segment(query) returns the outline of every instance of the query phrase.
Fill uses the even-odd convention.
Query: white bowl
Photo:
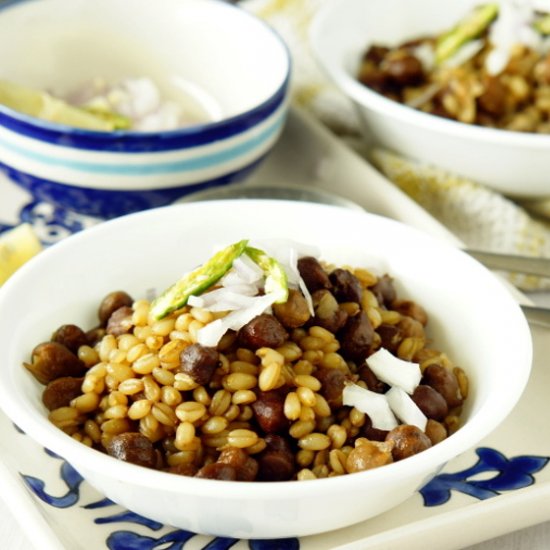
[[[28,435],[61,456],[107,497],[138,513],[161,522],[200,533],[243,538],[269,538],[299,536],[340,528],[370,518],[408,499],[449,460],[477,444],[503,421],[520,397],[529,376],[532,354],[530,332],[521,310],[504,285],[494,275],[460,250],[400,223],[377,216],[338,207],[299,202],[243,199],[182,204],[138,213],[101,224],[56,244],[27,263],[0,290],[0,334],[0,347],[3,351],[0,369],[0,404],[10,418]],[[425,307],[430,317],[429,336],[466,372],[472,386],[463,413],[464,425],[448,439],[413,457],[370,471],[311,481],[269,482],[226,482],[173,475],[125,463],[75,441],[50,423],[40,397],[43,389],[22,365],[36,344],[50,338],[52,330],[65,323],[75,323],[83,327],[94,327],[98,302],[110,291],[123,288],[137,299],[152,287],[163,289],[209,256],[214,247],[246,238],[288,238],[320,246],[324,258],[337,264],[377,267],[393,275],[399,295],[413,299]]]
[[[439,33],[455,24],[471,7],[478,4],[478,0],[467,0],[442,4],[437,0],[342,0],[327,3],[318,13],[312,25],[311,36],[312,49],[316,60],[332,81],[353,101],[367,138],[382,146],[414,159],[427,162],[469,178],[510,196],[527,197],[539,197],[550,196],[548,173],[550,153],[550,136],[495,129],[470,125],[424,113],[386,98],[363,85],[355,77],[362,53],[372,44],[398,45],[406,40]]]
[[[130,78],[147,77],[156,84],[164,98],[179,101],[190,114],[200,109],[207,116],[204,122],[165,131],[90,131],[53,123],[25,115],[0,105],[0,167],[16,182],[40,199],[84,214],[108,218],[147,208],[165,205],[188,193],[241,180],[256,167],[276,143],[286,120],[291,65],[288,50],[279,36],[262,21],[243,9],[218,0],[165,0],[153,2],[146,0],[45,0],[41,1],[17,0],[0,7],[0,49],[4,54],[0,71],[0,78],[63,96],[99,76],[113,82]]]

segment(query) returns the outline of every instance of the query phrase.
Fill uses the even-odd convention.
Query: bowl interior
[[[285,47],[279,38],[262,22],[241,9],[217,0],[164,0],[156,2],[145,0],[98,0],[92,3],[85,0],[22,0],[0,10],[0,50],[5,53],[0,73],[0,77],[22,84],[50,91],[64,96],[95,77],[103,77],[111,81],[145,76],[153,79],[165,97],[184,102],[188,110],[205,112],[210,119],[217,120],[246,112],[271,97],[284,83],[289,71],[289,58]]]
[[[143,297],[149,289],[163,290],[184,272],[204,261],[215,247],[246,238],[284,238],[320,246],[324,258],[336,264],[368,267],[380,274],[387,272],[391,274],[401,295],[415,300],[426,308],[430,317],[429,333],[439,348],[446,351],[451,359],[465,370],[470,380],[471,388],[464,414],[465,426],[448,439],[416,457],[384,467],[403,474],[421,464],[436,467],[475,444],[502,421],[518,400],[527,381],[531,362],[531,341],[528,326],[518,305],[501,282],[470,257],[454,248],[402,224],[376,216],[338,207],[298,202],[244,199],[183,204],[130,215],[89,229],[54,246],[25,265],[0,289],[0,310],[11,313],[0,318],[0,348],[4,350],[0,374],[0,402],[8,415],[27,433],[74,464],[95,470],[103,464],[119,478],[135,483],[133,470],[72,440],[48,422],[40,397],[42,388],[21,366],[37,343],[46,340],[59,325],[70,322],[89,328],[95,326],[98,302],[111,290],[125,290],[136,298]],[[202,480],[182,481],[154,471],[145,471],[138,482],[185,492]],[[261,496],[254,483],[239,489],[241,495]],[[295,491],[316,490],[315,483]],[[350,481],[323,480],[332,483],[354,483]],[[377,473],[365,472],[367,478]]]

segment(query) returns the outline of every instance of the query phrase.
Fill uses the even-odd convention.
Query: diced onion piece
[[[424,432],[427,424],[427,418],[408,394],[402,389],[394,385],[385,395],[388,403],[395,415],[405,424],[414,425]]]
[[[248,307],[235,310],[224,317],[216,320],[206,325],[198,331],[197,336],[198,343],[204,346],[215,347],[227,330],[238,330],[254,318],[262,313],[273,304],[276,297],[270,294],[266,295],[250,298],[251,301]]]
[[[420,382],[422,376],[419,363],[405,361],[395,356],[385,349],[381,348],[366,359],[366,363],[376,376],[380,380],[392,386],[398,386],[411,395]]]
[[[437,83],[432,83],[427,86],[422,92],[415,96],[408,99],[405,103],[409,106],[415,108],[419,108],[432,99],[442,88],[441,84]]]
[[[320,257],[320,249],[316,246],[307,244],[289,239],[280,239],[274,238],[272,239],[263,239],[257,242],[258,247],[274,258],[280,263],[286,267],[290,263],[289,260],[290,251],[293,250],[299,257],[306,256]],[[256,244],[251,245],[256,246]]]
[[[435,63],[435,53],[432,44],[427,41],[422,41],[420,44],[412,48],[412,53],[421,63],[424,71],[428,72],[434,69]]]
[[[206,302],[203,296],[191,295],[188,300],[187,304],[192,307],[198,307],[202,308],[204,307]]]
[[[448,67],[458,67],[463,64],[472,59],[483,49],[484,45],[484,41],[480,39],[478,40],[472,40],[466,43],[453,55],[442,63],[443,66]]]
[[[224,319],[218,319],[209,323],[197,332],[197,342],[203,346],[212,347],[216,347],[223,335],[228,331],[227,323],[223,323]]]
[[[506,50],[500,49],[494,49],[487,55],[486,60],[486,67],[488,74],[494,76],[502,72],[508,63],[509,59],[509,55]]]
[[[314,316],[313,303],[310,294],[298,270],[297,263],[299,257],[308,256],[319,258],[321,254],[319,247],[287,239],[266,239],[257,242],[258,247],[264,250],[271,256],[277,260],[286,273],[287,277],[288,286],[294,288],[299,288],[306,299],[310,313]]]
[[[295,249],[291,249],[289,256],[289,280],[296,281],[298,286],[304,297],[308,306],[309,311],[312,317],[315,315],[312,297],[304,281],[299,272],[298,265],[298,254]]]
[[[343,404],[347,406],[351,406],[368,415],[375,429],[388,430],[395,428],[398,424],[386,398],[385,394],[376,393],[355,384],[351,383],[344,387],[343,392]]]
[[[222,287],[203,294],[199,296],[191,296],[187,303],[194,307],[200,307],[214,312],[219,311],[231,311],[252,305],[257,292],[255,288],[242,285],[239,287],[230,287],[230,289]]]
[[[221,281],[223,286],[229,286],[245,284],[252,284],[257,283],[263,280],[264,274],[263,270],[245,254],[243,254],[233,262],[232,268]]]

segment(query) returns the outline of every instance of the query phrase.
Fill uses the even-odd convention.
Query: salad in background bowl
[[[549,6],[544,2],[516,2],[509,0],[494,2],[465,1],[442,4],[429,0],[411,3],[398,0],[365,2],[357,0],[329,3],[320,10],[313,25],[311,36],[315,57],[328,76],[355,104],[367,139],[410,158],[430,163],[486,185],[508,195],[522,197],[543,197],[550,194],[546,176],[548,150],[550,146],[547,97],[550,89],[547,73],[550,42],[547,36]]]

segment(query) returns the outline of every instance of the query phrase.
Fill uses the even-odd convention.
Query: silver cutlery
[[[488,252],[470,249],[464,249],[467,253],[489,268],[499,270],[539,276],[550,278],[550,258],[533,257],[501,253]]]
[[[483,251],[468,249],[463,250],[487,267],[495,270],[532,275],[550,278],[550,259],[546,258],[524,256],[502,253],[487,252]],[[550,308],[521,304],[522,309],[528,321],[532,323],[547,327],[550,327]]]

